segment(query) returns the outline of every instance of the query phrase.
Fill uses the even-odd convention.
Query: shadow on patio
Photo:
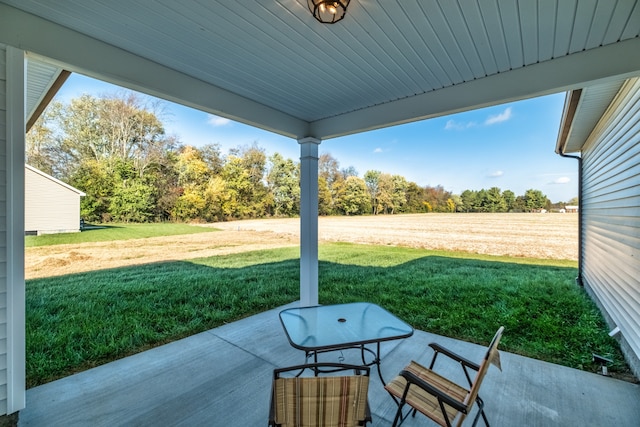
[[[295,304],[266,312],[65,378],[31,389],[27,391],[27,407],[20,414],[19,426],[110,426],[125,425],[148,426],[267,426],[271,371],[276,367],[301,363],[305,355],[289,345],[278,319],[278,311]],[[481,390],[489,420],[493,426],[637,426],[640,419],[640,385],[633,384],[508,353],[501,352],[503,373],[491,366]],[[390,379],[411,359],[424,362],[430,358],[431,350],[426,344],[436,341],[475,360],[480,360],[484,353],[484,347],[416,330],[413,337],[403,341],[382,343],[382,369],[385,379]],[[395,412],[394,403],[382,387],[376,374],[372,376],[369,398],[373,415],[373,426],[390,425]],[[432,426],[426,418],[419,416],[406,422],[406,426]],[[459,366],[438,366],[458,372]],[[337,353],[324,355],[337,358]]]

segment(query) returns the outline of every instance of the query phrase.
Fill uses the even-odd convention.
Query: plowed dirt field
[[[320,217],[318,236],[320,242],[348,242],[364,244],[405,246],[419,248],[532,258],[578,260],[578,214],[416,214],[412,215],[388,215],[357,217]],[[237,221],[202,225],[222,230],[208,233],[118,241],[26,248],[26,278],[44,277],[163,261],[190,259],[255,250],[299,245],[300,223],[298,218]]]

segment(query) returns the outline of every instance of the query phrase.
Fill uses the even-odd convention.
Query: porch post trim
[[[298,140],[301,152],[300,163],[301,170],[300,182],[301,194],[300,217],[300,307],[318,305],[318,147],[322,140],[315,138],[307,137]]]
[[[11,414],[24,408],[26,404],[25,343],[25,288],[24,265],[24,208],[25,142],[25,115],[26,71],[24,51],[8,46],[6,52],[7,79],[6,84],[6,195],[6,249],[7,325],[7,414]]]

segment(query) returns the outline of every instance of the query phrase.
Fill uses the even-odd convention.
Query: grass
[[[591,353],[608,355],[618,362],[609,368],[611,372],[626,369],[616,341],[609,337],[601,315],[584,291],[574,283],[577,271],[575,262],[504,258],[381,246],[369,246],[335,243],[320,246],[320,303],[325,304],[361,301],[378,303],[419,329],[485,345],[500,324],[507,328],[501,346],[504,350],[580,369],[591,369]],[[30,387],[291,302],[299,298],[299,270],[298,247],[199,259],[194,261],[167,262],[27,281],[27,383]]]
[[[145,238],[202,233],[216,231],[214,228],[195,226],[186,224],[174,223],[156,223],[140,224],[128,223],[116,224],[112,223],[108,225],[91,226],[79,233],[70,233],[48,234],[37,236],[25,236],[25,247],[48,246],[62,244],[73,244],[95,242],[136,239]]]

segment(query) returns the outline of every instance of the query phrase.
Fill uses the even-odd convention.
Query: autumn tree
[[[145,176],[154,187],[155,195],[154,215],[153,216],[155,221],[165,221],[174,220],[173,209],[177,200],[182,193],[182,189],[178,184],[178,173],[175,167],[177,159],[175,152],[168,151],[162,163],[160,163],[155,167],[146,169]]]
[[[477,191],[469,190],[464,190],[460,196],[461,202],[458,208],[458,212],[473,212],[475,207],[475,202],[477,194]]]
[[[378,193],[376,199],[377,205],[373,208],[377,212],[386,214],[393,210],[393,186],[392,175],[385,173],[380,173],[378,180]]]
[[[450,200],[450,212],[459,212],[459,208],[462,204],[462,198],[458,195],[453,194],[449,200]]]
[[[27,134],[25,143],[26,147],[25,158],[26,163],[50,175],[62,178],[66,176],[64,166],[58,163],[61,157],[60,148],[60,141],[62,137],[56,125],[56,121],[64,104],[54,101],[43,112],[33,125]]]
[[[328,184],[324,177],[318,177],[318,214],[324,216],[333,214],[334,208],[333,197],[331,189]]]
[[[175,219],[186,221],[202,218],[206,207],[205,196],[205,189],[211,176],[211,171],[203,158],[202,152],[197,148],[190,146],[185,146],[179,151],[175,164],[175,169],[177,173],[177,180],[180,190],[180,196],[178,197],[172,210],[172,214]]]
[[[201,158],[206,164],[208,168],[211,175],[220,175],[224,166],[225,162],[225,156],[222,154],[220,144],[206,144],[199,149],[201,154]]]
[[[300,190],[298,169],[295,163],[290,159],[285,159],[280,153],[276,153],[269,157],[269,161],[270,167],[267,176],[267,183],[269,192],[273,198],[274,210],[273,214],[276,216],[291,216],[299,214],[300,206]]]
[[[228,159],[222,174],[227,182],[229,188],[234,190],[236,195],[241,197],[238,200],[241,206],[238,206],[242,212],[241,218],[245,218],[249,217],[256,218],[264,215],[267,199],[267,188],[265,182],[266,166],[267,158],[265,150],[258,146],[255,142],[249,146],[241,146],[230,150],[229,159],[234,158],[237,163],[231,169],[238,167],[242,169],[242,173],[248,180],[248,188],[241,179],[234,179],[226,168],[229,162]]]
[[[203,185],[208,179],[212,172],[207,163],[204,161],[202,153],[198,148],[191,146],[184,146],[178,153],[175,167],[178,173],[178,183],[183,186],[188,185]]]
[[[318,180],[319,192],[318,209],[320,215],[329,215],[334,213],[335,209],[335,200],[336,194],[341,185],[344,180],[343,176],[340,172],[339,162],[330,153],[324,153],[319,156],[318,165]]]
[[[430,207],[434,212],[450,212],[450,205],[448,202],[452,195],[449,191],[445,190],[443,186],[437,185],[439,186],[425,186],[423,192],[424,190],[424,202],[426,202],[426,206]]]
[[[409,182],[405,191],[406,201],[405,205],[400,209],[400,212],[407,213],[416,213],[424,211],[423,198],[423,193],[421,188],[414,182]]]
[[[502,193],[501,189],[497,187],[492,187],[484,193],[486,194],[484,202],[484,211],[496,213],[497,212],[507,212],[507,206]]]
[[[222,171],[221,176],[225,183],[227,188],[226,196],[222,206],[224,215],[228,218],[245,218],[250,216],[250,209],[247,205],[247,201],[251,198],[251,181],[248,172],[243,167],[241,158],[234,156],[229,156]]]
[[[332,155],[328,153],[324,153],[319,156],[318,165],[318,177],[324,179],[328,186],[330,187],[337,181],[343,179],[343,176],[340,172],[339,162]]]
[[[99,98],[87,95],[71,100],[68,104],[53,102],[36,123],[27,136],[26,153],[27,162],[83,190],[87,195],[81,199],[81,213],[86,220],[146,221],[154,219],[156,205],[160,193],[154,182],[167,156],[178,143],[176,137],[167,137],[160,119],[161,104],[130,92],[123,92]]]
[[[371,207],[369,194],[364,180],[356,176],[349,176],[341,183],[336,200],[336,206],[339,211],[346,215],[360,215],[370,212]]]
[[[514,208],[516,197],[514,192],[510,190],[504,190],[502,193],[502,197],[505,203],[506,207],[506,211],[509,212],[513,210]]]
[[[545,208],[547,205],[547,198],[540,190],[528,189],[524,195],[524,200],[525,208],[530,212]]]
[[[392,207],[391,212],[392,214],[396,212],[396,210],[401,211],[407,200],[406,193],[408,186],[407,179],[400,175],[393,175],[391,178],[393,191],[392,192]]]
[[[341,169],[340,172],[341,177],[346,180],[349,177],[358,177],[358,173],[355,167],[353,166],[348,166],[348,167]]]
[[[527,210],[524,195],[519,195],[521,196],[517,196],[514,202],[513,207],[513,211],[516,212],[526,212]]]
[[[85,192],[85,196],[81,198],[80,209],[80,213],[81,217],[90,222],[105,222],[111,220],[110,209],[110,200],[116,185],[116,178],[114,174],[108,173],[106,165],[102,165],[100,161],[88,159],[77,168],[69,181],[71,185],[80,189]]]
[[[223,154],[219,144],[210,144],[200,147],[182,145],[176,136],[166,136],[162,121],[162,104],[132,93],[123,92],[101,97],[84,95],[67,103],[53,102],[27,134],[26,159],[32,165],[84,191],[87,195],[81,199],[81,216],[90,221],[155,221],[159,220],[198,221],[214,221],[271,216],[292,216],[298,214],[300,201],[299,164],[276,153],[268,157],[264,149],[255,143],[230,149],[228,154]],[[320,215],[341,214],[346,215],[421,212],[481,212],[532,211],[551,206],[548,200],[539,190],[529,190],[522,196],[494,187],[477,191],[465,190],[459,197],[439,186],[419,186],[400,175],[393,175],[377,170],[368,170],[361,179],[353,166],[341,168],[338,160],[329,154],[321,154],[318,163],[318,208]]]
[[[146,102],[144,98],[131,92],[124,92],[114,95],[98,98],[85,94],[58,109],[57,124],[64,136],[59,140],[61,160],[72,161],[79,165],[86,159],[106,161],[109,167],[115,167],[116,163],[124,161],[133,161],[137,174],[142,175],[149,164],[157,160],[174,141],[166,137],[163,126],[158,116],[160,109],[159,104],[152,102]],[[72,165],[67,165],[66,170],[73,170]]]
[[[152,219],[155,200],[153,187],[140,180],[132,179],[122,179],[117,184],[110,199],[109,211],[112,220],[120,222],[146,222]]]
[[[340,206],[341,200],[345,193],[345,180],[350,177],[356,177],[359,175],[353,165],[346,168],[340,168],[339,162],[330,154],[326,153],[319,156],[318,167],[319,203],[319,214],[323,215],[336,214],[342,214],[344,213]]]
[[[364,175],[364,180],[370,197],[370,201],[374,215],[378,214],[378,204],[379,188],[379,184],[381,172],[376,170],[368,170]]]

